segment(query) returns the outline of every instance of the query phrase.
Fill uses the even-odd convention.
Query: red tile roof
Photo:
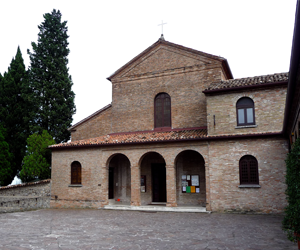
[[[259,76],[243,78],[226,80],[223,80],[220,82],[211,83],[207,89],[205,89],[204,93],[207,93],[211,91],[217,90],[221,90],[234,88],[248,86],[256,86],[273,83],[283,82],[287,82],[288,80],[289,73],[285,73],[279,73],[268,75]]]
[[[244,134],[222,135],[217,135],[207,136],[207,128],[192,128],[190,129],[181,129],[157,132],[153,131],[129,132],[112,134],[89,139],[80,140],[76,141],[58,144],[49,146],[50,149],[56,149],[74,147],[102,146],[111,145],[124,145],[140,143],[151,143],[170,142],[174,142],[192,140],[213,140],[232,139],[247,138],[271,136],[282,136],[282,131],[272,132],[268,132],[250,133]]]
[[[133,132],[114,134],[107,135],[94,138],[81,140],[70,142],[53,145],[48,148],[70,147],[91,146],[101,145],[122,144],[142,143],[149,142],[156,142],[173,141],[193,139],[203,138],[207,136],[207,128],[200,128],[198,129],[193,129],[173,130],[157,132],[152,131],[142,132]]]

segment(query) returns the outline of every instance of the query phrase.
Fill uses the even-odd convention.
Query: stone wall
[[[43,208],[49,208],[50,206],[51,180],[50,179],[31,183],[27,183],[16,185],[0,187],[0,212],[6,212],[15,211],[36,209]]]
[[[273,88],[261,89],[256,89],[244,91],[234,92],[212,95],[207,95],[207,117],[208,135],[223,135],[242,134],[264,132],[279,132],[282,130],[287,87],[271,87]],[[255,113],[255,126],[244,128],[238,128],[237,123],[236,102],[242,97],[249,97],[254,101]],[[214,123],[214,115],[215,117],[215,126]]]

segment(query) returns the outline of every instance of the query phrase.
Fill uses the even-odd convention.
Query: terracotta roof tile
[[[218,90],[227,89],[245,86],[253,86],[271,83],[281,82],[288,81],[288,77],[289,73],[288,72],[286,73],[279,73],[268,75],[259,76],[243,78],[226,80],[222,80],[221,82],[217,82],[210,84],[208,88],[203,91]]]
[[[98,137],[94,138],[64,143],[49,146],[49,148],[72,147],[104,145],[119,144],[141,143],[146,142],[155,142],[172,141],[203,138],[207,136],[207,129],[201,128],[199,129],[193,129],[177,130],[154,132],[156,131],[139,132],[131,133],[133,132],[126,133],[112,134]]]

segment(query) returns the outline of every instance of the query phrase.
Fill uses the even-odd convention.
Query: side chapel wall
[[[209,141],[209,159],[211,207],[212,211],[229,212],[248,212],[271,213],[282,213],[287,204],[285,193],[286,188],[285,181],[285,161],[288,150],[287,140],[282,138],[272,138],[249,139],[214,141]],[[245,155],[252,155],[258,160],[259,184],[260,188],[239,187],[240,183],[239,176],[239,160]]]
[[[245,91],[233,92],[226,92],[222,94],[208,95],[206,96],[207,104],[207,117],[208,135],[225,135],[242,134],[264,132],[279,132],[282,130],[287,87],[271,87],[273,88],[259,89],[254,89]],[[249,97],[254,101],[255,113],[255,121],[256,125],[255,127],[241,128],[237,128],[236,102],[243,97]],[[215,117],[215,126],[214,123],[214,115]]]

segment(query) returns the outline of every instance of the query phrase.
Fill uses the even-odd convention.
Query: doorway
[[[109,192],[109,199],[113,199],[114,197],[114,168],[110,167],[109,168],[109,190],[108,188]]]
[[[152,189],[153,197],[152,201],[155,202],[166,202],[166,171],[165,164],[163,163],[153,163],[151,164],[152,180]]]

